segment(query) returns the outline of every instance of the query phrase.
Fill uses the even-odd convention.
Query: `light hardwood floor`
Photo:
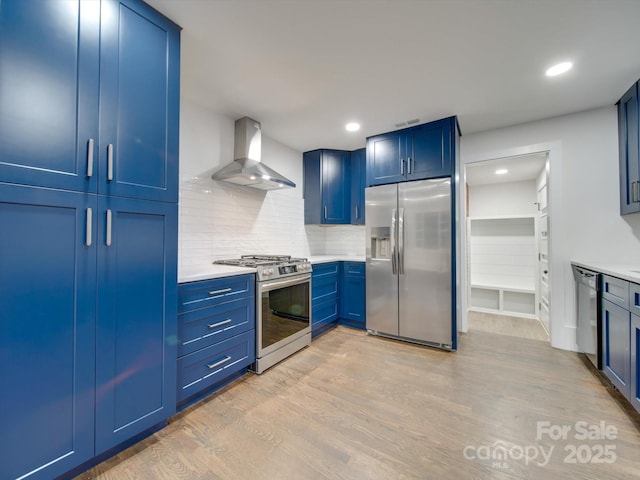
[[[549,341],[548,334],[540,322],[536,319],[532,319],[487,313],[482,312],[468,311],[468,326],[470,330],[478,330],[486,332],[534,340]]]
[[[259,376],[250,374],[174,418],[169,426],[76,479],[187,479],[191,480],[218,479],[284,480],[329,479],[544,479],[637,479],[640,474],[640,440],[638,416],[625,409],[576,353],[556,350],[543,342],[473,331],[460,337],[459,350],[455,353],[369,336],[363,332],[340,327],[315,340],[312,345]],[[615,440],[576,440],[575,423],[579,420],[593,426],[604,422],[617,430]],[[601,445],[615,455],[614,463],[564,463],[572,458],[569,444],[581,449],[583,459],[596,455]],[[571,428],[566,440],[551,440],[546,434],[537,439],[537,421]],[[508,453],[502,461],[482,458],[484,450],[498,451],[500,446]],[[537,450],[539,457],[527,463],[519,452]],[[542,467],[541,447],[550,454],[548,463]]]

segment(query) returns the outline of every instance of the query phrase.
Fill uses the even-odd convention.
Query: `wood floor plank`
[[[366,479],[637,479],[640,473],[640,440],[638,415],[630,412],[575,353],[553,349],[545,342],[474,331],[460,337],[459,350],[454,353],[367,335],[360,331],[339,327],[315,340],[312,345],[259,376],[250,374],[173,418],[168,427],[80,476],[77,480],[216,479],[234,480],[289,479],[347,480]],[[599,445],[613,445],[614,463],[566,463],[572,444],[592,456]],[[618,429],[615,440],[576,440],[575,425],[580,420],[591,426],[603,422]],[[566,439],[537,438],[537,421],[572,428]],[[526,448],[552,450],[548,463],[540,467],[541,455],[530,461],[516,457]],[[483,448],[488,452],[508,452],[505,459],[483,458]]]

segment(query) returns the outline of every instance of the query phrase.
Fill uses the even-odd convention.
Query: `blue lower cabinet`
[[[603,298],[602,308],[603,373],[621,393],[628,397],[629,393],[631,375],[630,372],[630,315],[629,311]]]
[[[92,243],[95,236],[95,224],[87,223],[88,211],[96,212],[96,196],[41,188],[0,184],[0,389],[0,478],[52,479],[94,456],[94,388],[96,253]]]
[[[111,197],[100,197],[98,212],[98,286],[96,352],[96,454],[99,454],[164,421],[175,412],[177,282],[177,204]]]
[[[312,276],[312,337],[316,337],[331,328],[337,325],[339,314],[339,286],[341,266],[341,262],[326,263],[313,265]]]
[[[210,346],[184,356],[178,359],[178,377],[177,400],[181,401],[217,385],[224,384],[226,380],[241,371],[246,371],[247,366],[255,362],[255,330],[251,330]]]
[[[631,378],[629,396],[628,398],[633,407],[640,413],[640,316],[633,314],[631,316],[631,357],[630,361],[631,369]]]
[[[184,408],[200,398],[211,393],[247,371],[248,367],[255,361],[255,311],[256,307],[255,288],[255,274],[248,274],[180,284],[178,288],[178,311],[177,404],[180,409]]]
[[[354,328],[365,329],[365,311],[366,307],[365,296],[365,266],[364,262],[344,262],[342,269],[340,301],[340,324],[346,325]]]

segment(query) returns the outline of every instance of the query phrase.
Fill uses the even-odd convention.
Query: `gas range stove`
[[[233,266],[255,268],[257,271],[257,281],[261,281],[270,280],[297,275],[310,273],[312,269],[310,262],[305,258],[294,258],[290,256],[250,255],[244,255],[237,259],[227,259],[214,261],[215,264],[220,264]]]

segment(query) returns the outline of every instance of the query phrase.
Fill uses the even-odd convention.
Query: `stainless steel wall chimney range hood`
[[[212,175],[213,179],[262,190],[269,190],[297,186],[293,182],[261,162],[261,127],[260,123],[248,117],[244,117],[235,121],[234,161]]]

